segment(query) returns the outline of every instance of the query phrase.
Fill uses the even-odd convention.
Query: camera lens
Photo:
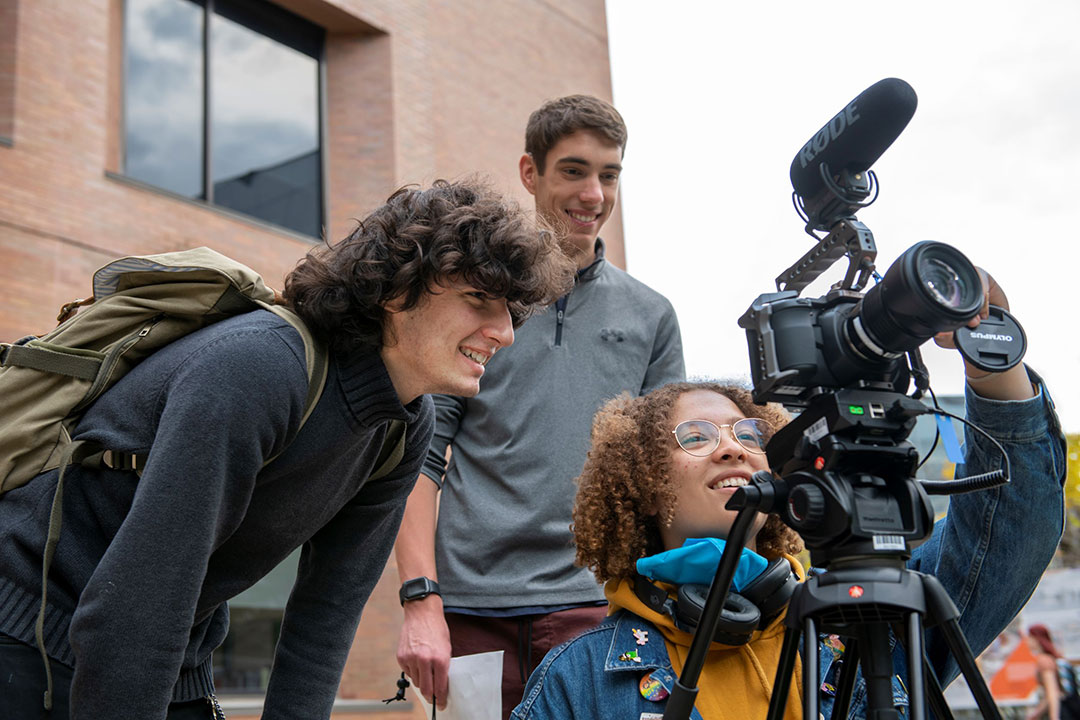
[[[929,289],[931,296],[941,304],[951,308],[956,308],[962,305],[964,301],[965,289],[964,281],[952,267],[941,259],[923,257],[919,263],[917,271],[925,286]]]
[[[976,269],[964,255],[951,246],[938,242],[924,241],[907,250],[889,269],[880,283],[870,290],[852,313],[848,335],[849,342],[862,356],[882,358],[912,350],[939,332],[951,331],[963,325],[977,314],[983,299],[981,280]]]

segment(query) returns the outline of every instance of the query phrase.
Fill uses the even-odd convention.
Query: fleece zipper
[[[575,279],[575,287],[581,282],[594,279],[599,273],[599,269],[604,259],[603,244],[597,239],[594,251],[595,258],[591,264],[577,271]],[[555,305],[556,313],[556,326],[554,346],[561,346],[563,327],[568,299],[573,290],[557,300]]]
[[[556,327],[554,344],[556,347],[561,346],[562,332],[565,315],[565,311],[569,294],[559,298],[556,303]]]

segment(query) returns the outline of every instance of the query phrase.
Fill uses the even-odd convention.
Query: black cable
[[[940,429],[935,421],[935,436],[929,451],[924,454],[916,469],[917,470],[921,469],[925,463],[929,460],[936,448],[940,439]],[[934,410],[930,411],[930,414],[935,414],[934,411],[945,411],[941,407],[932,388],[928,384],[927,389],[933,402],[933,406]]]
[[[929,391],[930,379],[928,370],[922,358],[920,350],[916,347],[907,353],[908,361],[908,369],[915,383],[915,390],[911,395],[912,399],[920,400],[925,392]]]
[[[990,488],[1009,483],[1011,476],[1011,467],[1008,455],[1002,445],[988,433],[965,418],[940,409],[930,411],[959,421],[982,435],[997,447],[1003,458],[1004,468],[956,480],[944,480],[940,481],[924,480],[919,481],[928,494],[934,495],[952,494],[970,492]]]

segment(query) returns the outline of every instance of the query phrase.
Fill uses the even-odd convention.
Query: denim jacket
[[[931,538],[913,551],[908,568],[937,576],[960,612],[959,625],[975,655],[987,647],[1025,605],[1055,551],[1064,524],[1065,443],[1053,404],[1039,378],[1032,373],[1038,394],[1025,401],[996,401],[980,398],[967,389],[968,419],[1004,445],[1011,463],[1011,483],[997,488],[951,497],[948,515],[935,525]],[[622,649],[635,647],[632,629],[655,629],[632,613],[619,611],[591,630],[552,650],[530,677],[523,700],[511,716],[516,720],[578,719],[645,720],[662,717],[667,696],[676,678],[664,642],[638,646],[638,661],[624,656]],[[831,636],[818,637],[820,711],[830,718],[843,655],[842,646]],[[969,476],[1001,467],[998,448],[976,432],[966,432],[965,464],[957,467],[956,477]],[[960,672],[941,634],[933,628],[926,631],[926,648],[932,667],[944,686]],[[907,697],[906,653],[900,644],[893,643],[893,697],[902,717],[906,717]],[[860,674],[854,688],[849,719],[865,718],[866,688]],[[658,689],[649,700],[644,689],[651,685]],[[761,717],[765,716],[768,698],[763,698]],[[690,718],[702,720],[696,708]]]

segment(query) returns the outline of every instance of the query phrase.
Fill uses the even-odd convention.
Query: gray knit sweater
[[[515,344],[497,353],[486,367],[479,394],[471,399],[436,395],[437,429],[423,472],[442,483],[446,446],[452,444],[452,458],[442,486],[436,540],[437,575],[446,607],[505,608],[586,603],[603,600],[602,589],[588,570],[575,567],[570,525],[576,478],[581,472],[588,451],[593,415],[604,402],[624,392],[643,394],[663,384],[684,379],[682,347],[676,315],[667,299],[603,259],[602,245],[598,245],[599,260],[581,273],[570,296],[527,322],[516,333]]]
[[[328,718],[361,611],[385,564],[433,427],[432,401],[423,396],[403,408],[377,353],[332,357],[326,388],[312,416],[276,461],[263,468],[264,461],[281,451],[299,423],[307,390],[303,343],[295,329],[269,312],[258,311],[220,322],[169,345],[135,368],[89,410],[75,434],[113,449],[150,455],[141,478],[129,472],[72,468],[65,478],[63,531],[50,574],[45,642],[52,660],[75,667],[71,699],[72,719],[164,717],[167,703],[198,698],[212,691],[210,652],[223,641],[228,625],[226,601],[254,584],[297,547],[303,547],[298,574],[283,621],[263,718]],[[0,498],[0,632],[30,643],[40,595],[41,556],[57,473],[53,470]],[[401,464],[384,479],[365,484],[392,418],[407,420],[407,448]]]

